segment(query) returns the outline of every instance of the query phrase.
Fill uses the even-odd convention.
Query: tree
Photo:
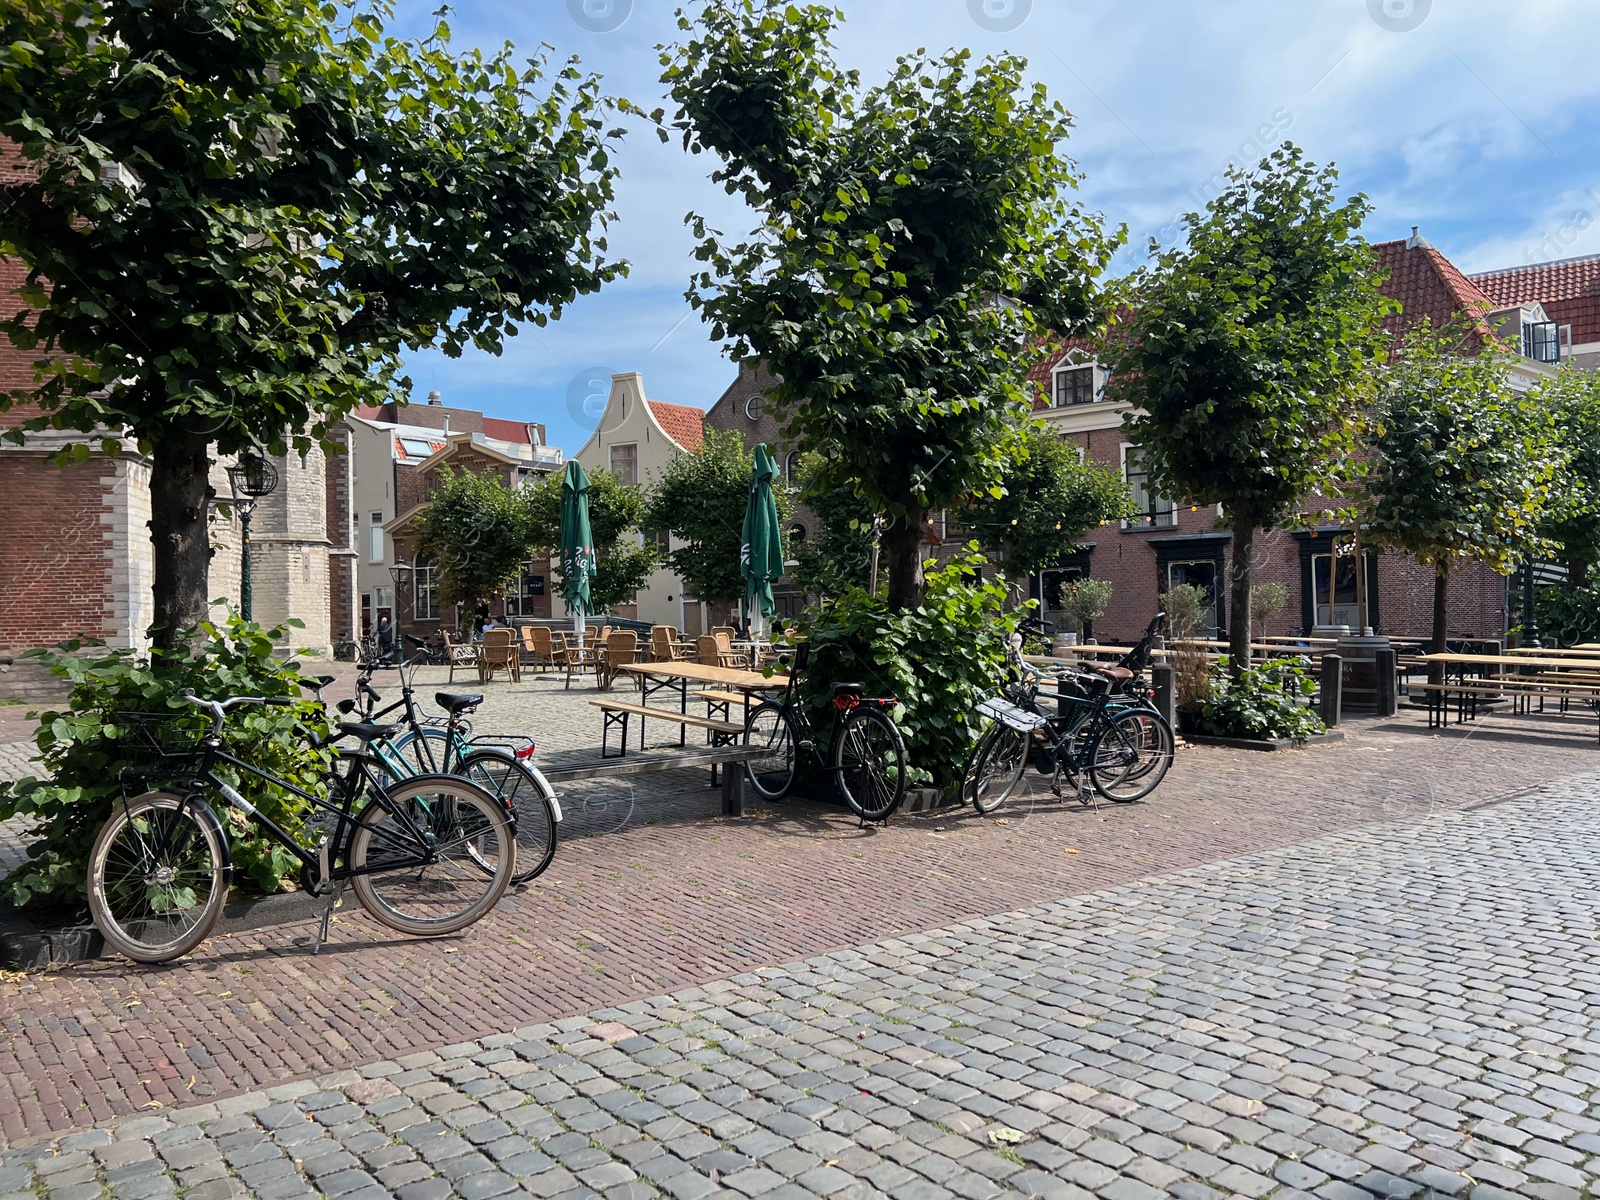
[[[739,432],[707,429],[700,447],[675,457],[660,473],[648,497],[642,520],[646,528],[667,532],[683,543],[665,555],[665,561],[692,594],[707,602],[732,602],[745,595],[745,584],[741,569],[742,529],[750,492],[752,460]],[[787,518],[793,509],[789,489],[778,485],[773,490],[781,518]]]
[[[897,613],[915,607],[922,585],[921,552],[928,512],[995,486],[1026,401],[1025,377],[1036,356],[1035,331],[1046,327],[1068,334],[1089,323],[1095,301],[1093,284],[1121,240],[1067,198],[1080,178],[1060,149],[1072,119],[1039,85],[1024,86],[1025,61],[1008,54],[973,65],[966,50],[899,58],[885,83],[869,89],[832,61],[829,39],[837,14],[829,7],[785,5],[773,0],[712,0],[695,19],[679,16],[684,39],[663,52],[664,73],[686,148],[721,158],[711,177],[755,208],[760,223],[750,239],[735,242],[691,216],[703,264],[687,295],[737,359],[760,358],[779,380],[770,394],[791,438],[818,452],[828,481],[852,486],[869,511],[884,515],[889,605]]]
[[[1138,444],[1155,490],[1197,504],[1221,503],[1233,533],[1229,661],[1236,675],[1249,666],[1252,554],[1256,532],[1282,524],[1306,495],[1327,482],[1355,447],[1361,391],[1384,354],[1381,320],[1392,306],[1379,293],[1373,253],[1357,234],[1370,206],[1361,194],[1338,203],[1333,168],[1318,169],[1288,142],[1250,171],[1230,168],[1228,188],[1201,213],[1186,215],[1187,244],[1163,252],[1152,242],[1155,265],[1135,278],[1129,315],[1112,330],[1112,395],[1135,406],[1126,424],[1129,440]]]
[[[1557,428],[1557,436],[1568,455],[1568,464],[1562,475],[1562,486],[1552,498],[1542,532],[1568,568],[1567,587],[1577,590],[1586,587],[1594,563],[1600,558],[1600,374],[1570,364],[1537,389],[1537,398],[1551,409]]]
[[[637,591],[646,586],[660,559],[653,544],[641,544],[639,533],[646,498],[639,488],[623,483],[613,471],[598,468],[590,473],[589,499],[591,532],[598,568],[590,583],[591,604],[596,612],[606,612],[617,605],[630,602]],[[552,556],[554,569],[559,576],[559,565],[553,561],[561,544],[560,506],[562,474],[554,473],[526,486],[525,499],[532,543],[537,553]]]
[[[1435,578],[1431,651],[1446,650],[1449,575],[1466,561],[1477,561],[1505,574],[1542,544],[1537,530],[1549,503],[1552,484],[1565,462],[1552,410],[1537,397],[1510,386],[1508,355],[1493,341],[1460,324],[1437,332],[1425,320],[1407,335],[1397,358],[1384,372],[1377,414],[1369,433],[1365,483],[1368,498],[1367,537],[1379,544],[1405,551],[1433,569]]]
[[[834,598],[853,588],[866,589],[870,582],[873,535],[873,514],[851,485],[833,480],[824,469],[824,460],[813,452],[804,453],[800,462],[798,500],[817,517],[818,527],[811,538],[791,548],[796,560],[793,579],[806,594],[823,598]]]
[[[415,520],[417,557],[433,559],[440,571],[440,604],[464,605],[473,610],[482,602],[500,596],[530,554],[531,532],[526,505],[521,495],[497,475],[444,468],[426,507]]]
[[[63,455],[83,460],[97,438],[109,453],[128,435],[150,454],[156,638],[167,645],[207,604],[209,459],[256,447],[304,452],[356,405],[390,399],[402,350],[437,345],[454,357],[469,345],[494,353],[522,321],[544,324],[578,295],[595,291],[625,269],[603,258],[613,175],[603,120],[616,105],[570,61],[547,79],[543,59],[515,65],[509,45],[492,56],[450,53],[443,23],[422,43],[384,36],[385,5],[357,13],[349,0],[142,0],[11,0],[0,17],[0,133],[18,146],[32,175],[0,183],[0,252],[20,258],[28,270],[21,311],[3,325],[14,345],[37,353],[37,387],[0,396],[0,411],[22,402],[41,409],[23,428],[73,430],[86,438]]]
[[[985,550],[1002,556],[1006,573],[1014,579],[1026,580],[1074,550],[1087,529],[1108,521],[1134,516],[1136,511],[1129,489],[1120,476],[1098,463],[1080,459],[1077,448],[1045,427],[1031,423],[1025,430],[1017,455],[1006,467],[1000,496],[980,492],[960,516],[963,524],[972,527]]]

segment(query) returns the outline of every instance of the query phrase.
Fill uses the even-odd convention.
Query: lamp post
[[[251,518],[256,502],[273,492],[279,483],[278,472],[260,451],[247,451],[238,456],[234,465],[227,468],[232,495],[230,501],[240,516],[242,541],[242,574],[240,590],[241,615],[246,620],[253,620]]]
[[[403,585],[412,576],[413,566],[404,562],[398,561],[390,566],[389,571],[395,586],[394,609],[394,654],[396,663],[402,662],[404,658],[401,631],[401,590]]]
[[[1533,557],[1529,556],[1523,565],[1523,603],[1522,626],[1522,645],[1534,648],[1542,648],[1542,642],[1535,614],[1535,569]]]

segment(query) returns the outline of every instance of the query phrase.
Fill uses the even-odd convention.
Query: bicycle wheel
[[[543,777],[510,754],[492,749],[480,749],[469,754],[460,764],[456,773],[476,784],[504,802],[515,821],[516,869],[511,879],[512,885],[520,885],[536,877],[548,867],[556,850],[559,817],[553,790]]]
[[[903,800],[906,787],[906,750],[900,733],[894,722],[878,707],[861,704],[842,716],[833,741],[832,766],[840,793],[851,809],[863,820],[886,821]]]
[[[1132,709],[1118,715],[1102,728],[1090,753],[1090,775],[1095,788],[1106,798],[1119,803],[1128,803],[1144,798],[1160,784],[1172,762],[1174,750],[1173,735],[1165,720],[1155,711]]]
[[[797,739],[792,716],[782,705],[767,700],[752,709],[746,723],[746,740],[749,746],[763,749],[763,756],[748,761],[745,765],[747,780],[759,796],[768,801],[778,801],[787,796],[792,788],[796,773]]]
[[[169,792],[150,792],[117,807],[96,838],[88,865],[88,900],[94,922],[111,949],[139,963],[165,962],[188,953],[206,939],[221,913],[228,889],[224,874],[226,850],[220,821],[203,801]]]
[[[984,742],[970,777],[970,799],[979,813],[985,815],[993,812],[1015,792],[1021,781],[1028,761],[1030,745],[1030,736],[997,722],[985,736]]]
[[[390,741],[388,745],[407,772],[401,775],[387,766],[381,777],[386,787],[410,778],[444,771],[449,760],[449,736],[445,729],[429,726],[408,730]]]
[[[364,908],[381,924],[408,934],[436,935],[454,932],[478,920],[502,898],[515,871],[516,841],[504,804],[475,784],[454,776],[428,775],[404,782],[386,790],[387,803],[374,797],[359,815],[347,852],[353,887]]]

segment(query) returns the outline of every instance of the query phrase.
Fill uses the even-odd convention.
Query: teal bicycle
[[[356,714],[363,723],[378,724],[398,713],[393,733],[370,742],[368,749],[389,785],[425,775],[444,774],[466,778],[502,800],[515,824],[518,860],[510,883],[521,886],[541,874],[554,859],[562,813],[556,792],[530,759],[535,751],[534,739],[524,735],[475,734],[466,718],[484,699],[480,693],[437,692],[434,699],[448,714],[443,718],[428,718],[419,712],[407,662],[392,664],[367,660],[360,664],[356,698],[340,701],[337,707],[344,715]],[[372,685],[373,674],[380,669],[396,670],[401,684],[401,698],[381,709],[383,697]]]

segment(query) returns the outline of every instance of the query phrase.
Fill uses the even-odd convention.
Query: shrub
[[[178,696],[185,687],[208,699],[234,694],[294,698],[295,706],[246,707],[230,711],[228,747],[232,754],[315,794],[321,794],[330,751],[311,749],[303,734],[306,727],[326,733],[324,712],[306,699],[297,665],[272,654],[289,636],[283,627],[267,631],[232,614],[222,625],[203,622],[172,649],[141,656],[132,651],[67,643],[53,650],[30,651],[55,675],[73,682],[66,709],[41,712],[34,740],[47,775],[0,785],[0,821],[21,815],[31,820],[35,838],[27,859],[3,880],[15,905],[38,901],[62,907],[79,907],[86,896],[86,865],[95,837],[127,787],[129,796],[161,784],[159,765],[147,770],[150,725],[131,714],[161,714],[160,728],[178,735],[170,745],[185,745],[208,729],[210,719]],[[229,832],[236,871],[265,891],[277,891],[283,878],[298,871],[298,861],[278,845],[258,835],[242,814],[228,807],[218,812]],[[298,831],[306,805],[295,796],[255,778],[219,770],[265,815],[293,834]]]
[[[1171,651],[1169,662],[1174,667],[1178,709],[1195,710],[1210,693],[1211,679],[1205,649],[1191,644],[1204,630],[1207,595],[1204,589],[1194,585],[1175,585],[1162,594],[1161,601],[1166,617],[1166,642]]]
[[[1212,690],[1201,706],[1201,729],[1214,736],[1258,740],[1287,738],[1299,740],[1327,731],[1323,721],[1306,703],[1315,695],[1317,684],[1306,658],[1278,658],[1245,670],[1235,679],[1230,676],[1226,655],[1212,669]]]
[[[1094,621],[1104,616],[1109,608],[1113,590],[1111,580],[1084,578],[1069,583],[1062,588],[1060,594],[1060,607],[1077,621],[1081,630],[1087,631]]]
[[[1287,586],[1280,582],[1267,582],[1253,585],[1251,593],[1251,621],[1259,626],[1264,637],[1267,624],[1284,611],[1287,605],[1288,593]]]
[[[1542,642],[1568,647],[1584,643],[1600,642],[1600,580],[1581,588],[1554,586],[1537,589],[1535,608]]]
[[[983,579],[978,572],[986,562],[973,547],[926,576],[926,590],[919,605],[903,613],[891,615],[884,600],[856,587],[848,590],[803,628],[812,650],[803,696],[821,733],[830,721],[832,683],[859,680],[870,695],[894,695],[901,703],[894,716],[907,743],[911,783],[950,789],[958,784],[971,742],[971,714],[980,701],[993,694],[1004,672],[1006,639],[1016,627],[1020,614],[1004,612],[1005,588],[1003,579]]]

